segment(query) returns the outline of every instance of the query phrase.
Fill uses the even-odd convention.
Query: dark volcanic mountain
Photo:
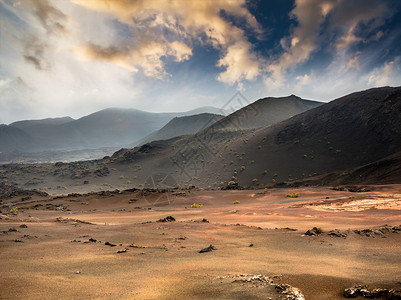
[[[170,172],[177,182],[185,182],[204,187],[225,187],[229,181],[237,183],[241,186],[261,186],[272,185],[282,182],[291,182],[303,180],[317,175],[356,168],[379,160],[401,151],[401,88],[382,87],[355,93],[343,97],[278,123],[255,130],[250,130],[234,135],[229,131],[208,129],[190,137],[182,137],[166,142],[151,143],[138,148],[117,153],[113,158],[115,162],[142,164],[145,169],[155,173],[162,172]],[[151,154],[158,152],[157,156]]]
[[[175,117],[168,123],[164,127],[152,134],[147,137],[139,143],[140,145],[148,143],[152,141],[161,140],[167,140],[179,136],[185,135],[194,134],[203,129],[205,129],[205,126],[213,124],[218,121],[225,117],[220,115],[205,113],[200,114],[196,115],[181,117]]]
[[[217,130],[221,129],[228,130],[238,130],[259,128],[279,122],[306,111],[324,104],[320,102],[307,100],[302,99],[294,95],[290,96],[277,98],[271,97],[260,99],[234,112],[225,118],[213,125],[213,130]]]
[[[252,180],[256,178],[258,183],[267,184],[304,178],[316,174],[320,174],[360,166],[380,159],[399,151],[401,147],[401,88],[384,87],[351,94],[272,126],[261,128],[253,134],[246,137],[244,141],[237,140],[232,145],[233,151],[224,151],[221,155],[234,158],[231,152],[245,153],[242,157],[242,162],[238,162],[237,166],[245,167],[244,171],[237,174],[239,184],[248,185],[252,184]]]

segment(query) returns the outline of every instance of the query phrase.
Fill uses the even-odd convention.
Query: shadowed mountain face
[[[248,143],[238,141],[232,146],[238,153],[244,153],[245,171],[238,174],[238,180],[244,184],[249,185],[254,177],[264,184],[304,178],[316,173],[320,174],[355,167],[378,160],[401,150],[401,88],[394,88],[384,87],[351,94],[272,126],[263,128],[248,136]],[[229,155],[229,151],[224,154]],[[267,174],[263,171],[267,169]]]
[[[174,118],[167,124],[162,128],[139,142],[140,145],[145,144],[152,141],[163,140],[167,140],[179,136],[185,135],[194,134],[203,129],[208,125],[213,124],[218,121],[225,117],[224,116],[215,114],[203,113],[204,114],[192,115],[194,116],[176,117]]]
[[[370,184],[374,185],[383,184],[395,184],[401,182],[401,151],[377,161],[358,167],[322,175],[318,176],[298,182],[296,185],[337,185],[362,184]]]
[[[205,187],[224,187],[231,181],[237,182],[240,186],[258,186],[273,185],[280,182],[291,182],[298,181],[322,174],[356,168],[385,158],[401,150],[401,88],[384,87],[351,94],[315,108],[278,123],[255,130],[236,131],[235,136],[230,130],[211,130],[217,123],[193,136],[179,138],[169,141],[148,144],[136,149],[116,153],[113,161],[140,164],[155,173],[171,171],[177,182],[188,183]],[[157,158],[151,154],[158,152]],[[392,169],[393,174],[398,174]]]
[[[213,125],[212,124],[213,130],[241,130],[258,128],[280,122],[293,116],[322,105],[324,103],[302,99],[294,95],[278,98],[270,97],[260,99],[253,103],[246,106],[245,107],[234,112],[225,118]]]

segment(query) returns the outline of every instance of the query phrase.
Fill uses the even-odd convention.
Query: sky
[[[251,102],[263,97],[295,94],[303,98],[327,102],[352,92],[385,85],[401,86],[401,0],[192,0],[17,0],[0,0],[0,123],[8,124],[16,120],[68,116],[78,118],[108,107],[134,108],[154,112],[172,112],[185,111],[204,106],[223,107],[238,90]]]

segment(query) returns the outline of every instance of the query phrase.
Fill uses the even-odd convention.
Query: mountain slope
[[[36,126],[40,126],[59,125],[74,121],[74,119],[70,117],[66,116],[68,117],[50,118],[35,120],[28,120],[18,121],[11,124],[9,125],[28,131],[31,127]]]
[[[21,149],[31,149],[33,146],[33,140],[31,136],[22,130],[16,127],[7,125],[0,125],[0,153],[5,152],[3,153],[16,152],[21,151]]]
[[[205,113],[196,115],[181,117],[175,117],[168,123],[164,127],[150,135],[143,140],[139,142],[140,145],[145,144],[152,141],[161,140],[165,140],[173,138],[179,136],[183,135],[194,134],[203,129],[208,125],[212,124],[224,118],[224,116],[220,115]]]
[[[272,126],[262,128],[253,135],[248,135],[248,142],[236,141],[232,147],[239,153],[245,153],[241,166],[245,165],[245,170],[237,175],[239,184],[250,185],[255,177],[258,183],[266,184],[303,178],[316,174],[320,174],[360,166],[378,160],[401,150],[401,88],[384,87],[351,94]],[[222,155],[230,156],[230,152],[226,152]]]
[[[13,140],[13,146],[4,147],[4,151],[37,152],[37,151],[58,150],[92,149],[106,147],[120,147],[135,143],[158,130],[168,123],[173,118],[177,116],[185,116],[195,111],[206,111],[210,110],[214,111],[218,109],[211,107],[203,107],[189,112],[171,113],[151,113],[133,109],[111,108],[102,110],[75,120],[69,117],[38,120],[30,120],[20,121],[12,123],[12,127],[21,129],[30,136],[30,143],[31,147],[25,147],[23,142],[17,142],[18,136]]]
[[[278,123],[257,129],[246,130],[242,132],[237,130],[235,135],[223,130],[210,130],[214,125],[192,136],[181,137],[168,141],[147,144],[135,149],[121,151],[112,156],[116,165],[134,163],[142,166],[143,177],[137,180],[143,180],[154,173],[168,173],[181,185],[185,183],[203,187],[225,187],[231,180],[241,186],[270,186],[282,182],[294,182],[321,174],[344,171],[374,162],[401,151],[401,88],[382,87],[355,93],[343,97]]]
[[[271,97],[260,99],[234,112],[213,125],[214,130],[220,129],[229,130],[238,130],[258,128],[280,122],[293,116],[319,106],[323,104],[323,103],[315,101],[305,100],[293,95],[290,96],[277,98]]]
[[[188,111],[179,113],[175,113],[177,117],[185,116],[189,116],[194,115],[206,113],[210,114],[223,115],[227,115],[228,111],[224,109],[216,108],[218,107],[208,106],[203,106],[205,107],[201,107]]]
[[[381,159],[365,165],[350,169],[344,170],[340,172],[335,172],[314,177],[294,183],[297,185],[339,185],[362,184],[371,184],[375,185],[382,184],[395,184],[401,182],[401,151]]]

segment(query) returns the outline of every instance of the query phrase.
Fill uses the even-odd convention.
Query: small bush
[[[204,207],[202,206],[204,205],[200,204],[193,203],[191,206],[191,208],[199,208]]]
[[[257,180],[259,179],[255,178],[251,181],[255,184],[259,181]]]
[[[237,200],[232,203],[234,204],[240,204],[240,201],[237,201]]]
[[[299,194],[297,193],[293,193],[291,194],[287,194],[286,197],[294,198],[298,198],[299,196]]]

